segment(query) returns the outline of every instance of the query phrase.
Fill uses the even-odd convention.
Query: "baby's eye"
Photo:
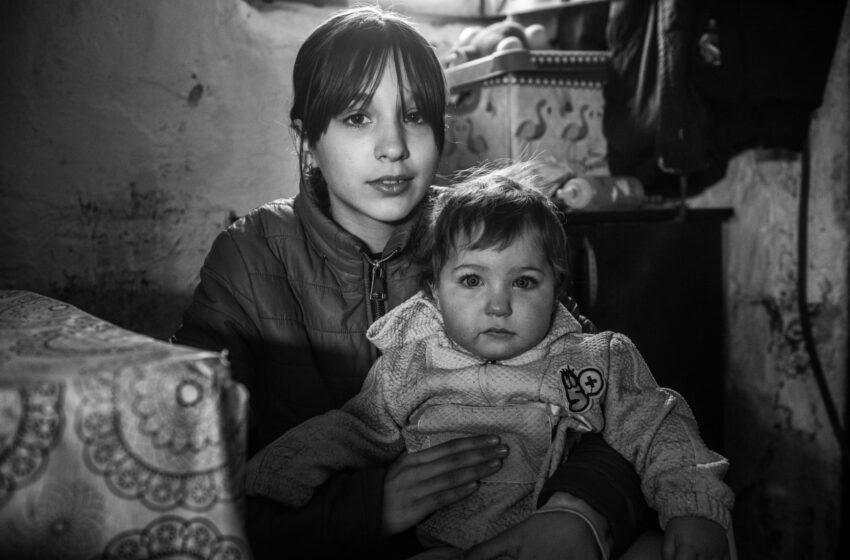
[[[468,288],[472,288],[479,287],[482,282],[480,278],[476,275],[469,274],[471,275],[466,275],[460,278],[460,284]]]
[[[368,118],[366,114],[361,112],[356,112],[346,116],[342,119],[344,123],[348,125],[357,127],[362,126],[368,123]]]
[[[530,289],[535,287],[538,283],[536,279],[526,276],[518,278],[513,282],[515,286],[521,289]]]

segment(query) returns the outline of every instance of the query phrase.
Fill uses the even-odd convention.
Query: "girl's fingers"
[[[506,457],[510,451],[507,446],[499,443],[499,439],[489,436],[474,436],[452,440],[424,450],[412,453],[406,452],[396,459],[390,467],[391,471],[398,473],[407,472],[410,477],[417,480],[424,480],[469,467]]]
[[[413,499],[420,499],[426,496],[469,483],[477,481],[498,471],[502,465],[502,459],[509,453],[505,446],[495,446],[490,448],[482,448],[465,451],[445,456],[427,463],[419,463],[403,467],[403,473],[399,473],[401,477],[408,479],[406,485],[410,487],[413,492]]]
[[[496,436],[473,436],[453,440],[419,452],[403,454],[389,466],[385,480],[382,528],[385,534],[391,535],[409,528],[440,508],[467,497],[477,489],[480,479],[493,474],[502,467],[502,459],[508,455],[508,447],[501,444]]]
[[[432,447],[410,454],[410,456],[414,461],[422,463],[429,463],[433,461],[465,452],[491,448],[499,445],[500,441],[499,436],[487,435],[480,436],[472,436],[453,439]]]
[[[472,481],[462,485],[456,486],[437,492],[428,494],[418,500],[416,507],[427,515],[467,497],[476,491],[479,485],[477,481]]]
[[[455,489],[462,489],[460,493],[465,494],[467,487],[476,488],[479,480],[495,473],[502,467],[502,461],[496,457],[485,462],[458,469],[446,471],[421,482],[417,490],[418,500],[428,500],[432,497],[447,494],[452,494]]]

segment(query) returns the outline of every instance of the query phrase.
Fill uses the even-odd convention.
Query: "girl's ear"
[[[292,127],[298,136],[300,142],[303,137],[303,124],[301,119],[294,119],[292,122]]]
[[[300,119],[293,119],[291,127],[295,133],[298,144],[300,149],[307,151],[309,147],[307,140],[304,133],[303,124]]]
[[[312,151],[307,146],[303,146],[303,160],[305,167],[309,170],[315,170],[318,166],[316,165],[316,161]]]
[[[305,172],[317,168],[315,158],[303,130],[301,119],[294,119],[292,123],[292,127],[297,136],[297,140],[302,158],[302,164]]]
[[[295,135],[295,139],[299,147],[299,148],[303,149],[305,146],[305,138],[301,119],[294,119],[291,124],[291,129]]]

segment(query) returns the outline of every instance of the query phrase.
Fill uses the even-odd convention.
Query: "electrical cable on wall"
[[[799,197],[798,224],[798,260],[797,283],[797,300],[799,311],[802,334],[815,380],[819,389],[833,431],[837,439],[846,471],[850,474],[850,449],[835,405],[817,352],[807,302],[808,218],[808,202],[810,191],[810,159],[809,140],[806,136],[803,147],[801,171],[801,185]]]

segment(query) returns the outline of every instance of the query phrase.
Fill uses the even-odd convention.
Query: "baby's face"
[[[503,249],[469,250],[466,242],[458,243],[459,250],[450,256],[440,272],[434,295],[442,314],[448,335],[463,348],[485,360],[504,360],[519,355],[539,343],[549,330],[555,302],[556,280],[554,271],[544,255],[536,236],[527,234],[519,237],[511,244]]]

